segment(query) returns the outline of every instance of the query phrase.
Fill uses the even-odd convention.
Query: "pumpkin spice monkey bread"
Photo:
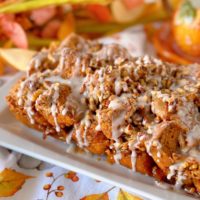
[[[42,131],[45,138],[49,135],[67,143],[74,142],[82,149],[89,151],[95,154],[105,154],[111,163],[118,163],[135,171],[155,177],[159,181],[171,184],[176,188],[181,188],[188,192],[196,195],[200,194],[200,114],[199,110],[200,104],[200,71],[198,65],[186,66],[179,66],[163,62],[147,56],[135,58],[131,56],[127,50],[117,44],[102,44],[96,41],[88,41],[76,35],[71,35],[58,46],[53,46],[36,54],[30,62],[27,75],[20,80],[13,87],[7,97],[7,101],[10,109],[18,119],[30,127]]]

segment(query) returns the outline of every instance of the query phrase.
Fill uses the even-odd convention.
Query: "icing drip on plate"
[[[120,143],[119,142],[115,142],[117,143],[113,143],[115,144],[113,145],[115,149],[116,153],[115,151],[114,159],[117,164],[119,164],[122,157],[121,150],[120,152],[119,146],[120,148]]]
[[[136,163],[137,155],[135,149],[135,144],[133,142],[129,142],[129,148],[131,151],[131,161],[132,171],[136,171]]]
[[[183,171],[180,168],[180,167],[182,164],[181,162],[179,163],[174,164],[169,167],[169,172],[167,176],[168,181],[169,180],[174,176],[176,175],[176,179],[175,186],[176,189],[180,189],[184,183],[184,180],[187,178],[183,175]]]
[[[79,129],[77,129],[75,133],[78,144],[78,145],[80,148],[83,147],[84,144],[83,143],[81,134],[81,130]]]
[[[71,142],[73,131],[72,131],[67,135],[66,139],[66,143],[68,144],[72,143]]]

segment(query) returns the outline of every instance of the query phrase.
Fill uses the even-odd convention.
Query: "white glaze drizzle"
[[[67,135],[66,139],[66,143],[69,144],[70,144],[72,137],[73,131],[72,131]]]
[[[47,56],[47,52],[39,52],[38,54],[34,56],[30,62],[29,66],[30,65],[34,65],[34,67],[36,70],[41,66],[43,61],[45,60]]]
[[[17,93],[18,101],[18,105],[20,105],[20,107],[23,103],[23,94],[24,90],[28,83],[29,83],[30,87],[31,85],[30,89],[32,90],[34,86],[34,83],[37,77],[36,74],[34,74],[26,78],[26,80],[25,80],[20,83],[20,87]]]
[[[52,76],[44,80],[50,81],[54,83],[58,83],[67,85],[71,88],[71,92],[69,96],[67,96],[66,107],[64,107],[63,112],[62,114],[64,115],[67,113],[69,105],[76,108],[77,114],[84,113],[86,110],[86,106],[82,100],[81,102],[81,100],[83,96],[80,92],[84,82],[85,82],[85,78],[78,77],[76,76],[69,79],[63,79],[62,77],[58,76]]]
[[[103,48],[102,48],[98,51],[94,53],[94,54],[98,61],[99,60],[110,60],[120,57],[126,59],[124,58],[129,58],[130,56],[126,50],[127,49],[122,48],[116,52],[115,50],[117,45],[113,44],[106,44],[108,45],[104,45]]]
[[[35,124],[33,123],[35,122],[33,116],[34,116],[34,112],[32,108],[32,94],[34,90],[34,85],[37,79],[37,76],[34,74],[33,74],[24,81],[20,83],[20,87],[17,93],[18,101],[18,105],[22,106],[23,104],[24,103],[24,109],[25,109],[28,116],[31,124]],[[26,93],[26,98],[25,102],[23,102],[23,95],[24,91],[27,86],[28,83],[29,85],[29,89],[27,95]]]
[[[161,152],[159,150],[157,153],[157,157],[160,158],[161,156]]]
[[[20,83],[20,87],[17,94],[18,100],[18,104],[20,107],[23,103],[23,101],[22,97],[24,89],[26,85],[27,81],[24,81]]]
[[[144,107],[149,105],[148,100],[148,96],[146,94],[139,96],[137,99],[137,106],[140,107]]]
[[[170,98],[169,94],[163,93],[160,91],[152,91],[151,93],[153,97],[161,98],[163,102],[167,102],[171,99]]]
[[[135,144],[133,142],[129,142],[128,144],[129,148],[131,151],[131,161],[132,171],[136,171],[136,163],[137,155],[135,149]]]
[[[65,106],[61,113],[64,117],[67,113],[68,111],[68,110],[67,106],[66,108]]]
[[[125,111],[121,111],[121,112],[115,119],[113,116],[112,123],[112,137],[116,142],[118,139],[122,134],[123,133],[119,127],[120,126],[124,123],[125,119],[125,113],[126,115]]]
[[[101,120],[100,111],[98,110],[96,111],[97,121],[98,123],[96,127],[95,128],[96,131],[101,131]]]
[[[89,144],[87,138],[87,132],[91,124],[91,122],[89,118],[89,114],[87,112],[85,116],[81,121],[81,125],[85,126],[84,127],[83,140],[83,144],[84,146],[88,146]]]
[[[18,105],[22,106],[23,104],[24,106],[24,108],[29,118],[31,124],[33,124],[35,123],[34,118],[34,111],[32,107],[32,101],[33,93],[36,89],[35,85],[40,83],[43,82],[44,77],[50,73],[50,72],[51,71],[47,70],[42,73],[34,74],[30,75],[30,76],[28,75],[25,80],[20,83],[20,85],[19,89],[17,93],[18,101]],[[26,98],[23,99],[24,91],[26,88],[27,86],[29,89],[27,95],[26,93]],[[35,101],[37,102],[37,98]]]
[[[128,93],[126,94],[122,94],[121,96],[117,97],[110,101],[109,106],[108,104],[108,108],[110,108],[114,110],[117,110],[121,108],[125,108],[125,104],[128,103],[128,98],[131,98],[132,96],[132,95]]]
[[[151,150],[152,142],[154,141],[150,140],[145,143],[146,145],[146,150],[149,155],[152,156]]]
[[[74,65],[75,69],[73,72],[72,77],[79,77],[80,79],[79,74],[81,70],[80,71],[81,67],[81,58],[79,57],[77,57],[75,63],[75,67]]]
[[[81,133],[80,129],[76,129],[75,133],[78,144],[78,145],[81,149],[83,147],[82,136],[81,138]]]
[[[177,173],[177,177],[175,187],[176,189],[180,189],[184,183],[184,181],[186,178],[183,174],[183,172],[182,171],[178,171]]]
[[[102,69],[98,70],[98,76],[99,74],[98,80],[100,84],[99,87],[99,91],[100,89],[101,94],[99,98],[100,102],[103,100],[103,96],[105,91],[104,84],[105,84],[104,81],[104,73],[105,69],[104,68],[100,68]]]
[[[164,189],[168,189],[172,188],[172,186],[166,183],[161,182],[157,181],[153,182],[156,183],[154,184],[160,188]]]
[[[62,72],[65,66],[66,53],[67,49],[68,48],[63,48],[61,52],[61,54],[58,66],[59,71],[61,71]]]
[[[120,143],[118,138],[123,134],[123,129],[119,127],[124,124],[125,121],[126,111],[127,113],[126,108],[128,107],[124,106],[128,101],[128,98],[131,97],[131,94],[124,94],[119,97],[117,97],[111,101],[110,102],[108,106],[108,108],[112,109],[113,110],[118,110],[118,113],[120,110],[120,112],[117,116],[113,116],[112,121],[112,138],[115,142],[114,145],[116,153],[115,152],[114,158],[116,163],[119,163],[119,161],[121,158],[122,157],[121,152],[119,148]],[[133,155],[134,157],[134,154]]]
[[[162,146],[160,142],[158,140],[156,141],[157,155],[158,159],[162,158],[161,157],[161,150]],[[154,142],[155,144],[155,141]]]
[[[32,108],[32,95],[30,91],[29,91],[27,95],[27,99],[25,103],[24,109],[25,109],[29,118],[31,124],[34,124],[35,122],[34,117],[33,119],[34,113],[34,112]]]
[[[114,157],[115,163],[119,164],[122,157],[122,156],[121,152],[119,148],[120,146],[120,142],[119,144],[118,139],[113,145],[115,149],[116,152],[115,153]]]
[[[182,163],[178,163],[171,165],[169,168],[169,172],[167,176],[167,179],[170,180],[176,173],[176,172],[179,168],[181,164]]]
[[[59,97],[59,88],[58,84],[55,84],[53,88],[54,92],[53,93],[52,99],[51,112],[54,119],[54,122],[56,127],[56,131],[59,132],[60,132],[60,127],[57,120],[58,109],[56,103]]]
[[[120,77],[119,77],[115,80],[114,84],[115,94],[118,95],[120,94],[122,90],[122,86]]]
[[[116,152],[114,156],[114,159],[117,164],[119,164],[122,157],[120,150],[116,150]]]
[[[135,171],[136,171],[136,161],[137,155],[135,150],[132,150],[131,156],[131,160],[132,170]]]
[[[89,144],[88,140],[87,139],[87,132],[91,124],[89,113],[86,113],[84,118],[81,121],[79,127],[77,126],[79,125],[75,125],[76,130],[75,133],[78,144],[78,146],[82,148],[84,146],[88,146]],[[83,127],[83,134],[81,134],[82,128],[80,127]]]
[[[115,99],[111,101],[110,102],[108,108],[110,108],[114,110],[120,109],[122,105],[120,101],[119,102],[118,98]]]
[[[149,127],[148,125],[147,133],[151,135],[152,134],[155,132],[156,125],[150,125]]]

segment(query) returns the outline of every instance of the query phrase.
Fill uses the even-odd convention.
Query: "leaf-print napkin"
[[[0,147],[0,199],[11,200],[87,200],[139,200],[144,198],[133,195],[124,190],[100,181],[92,179],[86,176],[58,167],[13,151]],[[102,38],[103,42],[108,43],[116,42],[124,46],[135,56],[140,56],[147,53],[152,54],[152,49],[146,41],[145,34],[142,27],[135,27],[127,30],[121,33],[116,34],[112,37]],[[0,81],[1,86],[5,81],[9,81],[9,77],[1,77]]]

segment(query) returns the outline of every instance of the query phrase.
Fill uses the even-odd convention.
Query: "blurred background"
[[[72,32],[76,32],[86,38],[94,39],[112,35],[125,29],[137,25],[142,24],[149,43],[151,43],[158,57],[164,60],[180,64],[200,63],[200,0],[42,0],[0,0],[0,74],[5,73],[5,62],[7,58],[5,54],[5,49],[16,48],[31,50],[38,50],[48,46],[53,43],[57,43],[63,39]]]

